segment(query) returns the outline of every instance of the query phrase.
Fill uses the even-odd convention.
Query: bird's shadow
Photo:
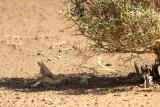
[[[98,76],[94,75],[90,76],[87,80],[88,80],[87,84],[83,83],[81,85],[80,80],[81,82],[80,74],[70,74],[65,76],[70,77],[61,83],[62,84],[51,86],[53,87],[44,87],[40,85],[37,87],[33,88],[26,85],[25,84],[26,81],[31,81],[34,79],[16,78],[1,78],[0,81],[0,88],[4,88],[16,91],[25,92],[32,92],[47,91],[51,90],[60,92],[58,93],[60,94],[77,95],[82,94],[87,94],[91,93],[96,94],[102,94],[120,92],[128,91],[132,90],[135,83],[134,84],[132,80],[131,82],[131,76],[133,75],[123,76],[116,76],[102,75]]]

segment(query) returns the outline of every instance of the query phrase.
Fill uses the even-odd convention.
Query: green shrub
[[[158,15],[159,8],[157,6],[155,2],[159,0],[69,0],[66,4],[65,15],[68,19],[73,21],[78,27],[78,31],[90,40],[94,42],[94,44],[92,47],[99,49],[104,52],[137,52],[135,53],[150,51],[152,51],[147,49],[152,46],[156,40],[160,38],[160,15]]]

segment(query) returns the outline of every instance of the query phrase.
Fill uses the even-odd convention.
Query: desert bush
[[[70,20],[77,26],[79,32],[90,40],[93,41],[92,48],[96,49],[100,49],[101,52],[134,52],[136,53],[149,52],[153,50],[150,47],[154,45],[155,41],[160,38],[160,16],[158,12],[159,10],[160,5],[158,4],[158,0],[67,0],[64,15]]]

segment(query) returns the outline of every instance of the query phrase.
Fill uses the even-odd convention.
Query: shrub
[[[151,51],[150,47],[154,45],[155,41],[160,38],[160,15],[158,15],[159,8],[159,4],[157,6],[158,0],[69,0],[66,3],[65,15],[68,19],[73,21],[75,25],[79,26],[78,27],[78,31],[94,43],[92,47],[96,49],[102,49],[99,51],[108,52],[132,52],[139,53]]]

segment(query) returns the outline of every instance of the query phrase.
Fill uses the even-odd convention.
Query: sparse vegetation
[[[151,52],[153,48],[151,48],[160,37],[160,16],[158,11],[159,11],[160,4],[159,4],[158,0],[67,0],[66,4],[66,8],[64,12],[64,15],[70,20],[74,22],[74,24],[78,26],[78,30],[82,35],[86,37],[90,40],[94,42],[93,43],[91,47],[94,49],[100,49],[100,51],[105,53],[110,52],[131,52],[136,53]]]

